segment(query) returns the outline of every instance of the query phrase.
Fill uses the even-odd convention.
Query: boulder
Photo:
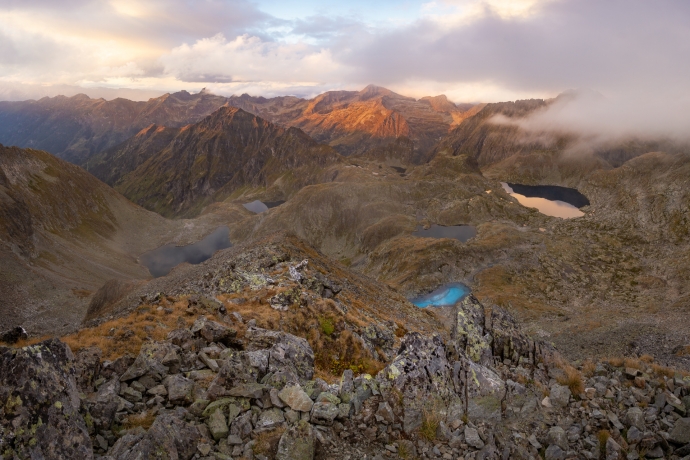
[[[268,430],[276,428],[281,425],[285,423],[284,413],[281,409],[277,408],[273,408],[268,410],[263,411],[259,416],[255,428],[258,430]]]
[[[284,432],[280,439],[276,456],[276,460],[313,460],[315,452],[314,431],[311,425],[307,422],[302,420],[295,425]]]
[[[269,348],[268,372],[273,373],[287,369],[295,373],[301,382],[305,382],[313,379],[314,369],[314,355],[313,351],[305,339],[280,331],[271,331],[255,327],[249,327],[246,332],[245,336],[249,341],[248,349],[251,351],[260,349]]]
[[[127,434],[119,439],[107,454],[115,460],[147,459],[152,458],[164,460],[190,460],[196,452],[201,437],[196,427],[184,421],[184,411],[159,415],[154,422],[148,432],[138,432]]]
[[[21,326],[17,326],[7,331],[0,333],[0,342],[12,345],[19,341],[28,339],[28,335],[25,329]]]
[[[549,396],[551,403],[554,407],[562,408],[566,407],[569,403],[571,395],[571,391],[568,387],[556,384],[555,384],[550,388],[550,392]]]
[[[466,390],[460,394],[467,394],[467,401],[466,412],[469,419],[473,421],[497,421],[501,419],[502,415],[502,402],[506,394],[506,386],[502,379],[493,371],[488,368],[468,360],[462,367],[467,368],[464,383]]]
[[[217,408],[210,415],[206,422],[207,425],[212,437],[217,441],[228,436],[229,428],[228,430],[227,420],[221,409]]]
[[[311,411],[311,415],[310,419],[312,423],[320,425],[324,425],[328,426],[332,425],[334,420],[339,414],[339,410],[338,405],[331,402],[317,402],[313,407]]]
[[[669,440],[674,443],[683,445],[690,443],[690,418],[682,418],[677,420],[670,434]]]
[[[142,345],[140,352],[135,361],[119,379],[123,382],[136,379],[145,375],[151,376],[154,380],[159,381],[163,379],[171,369],[163,363],[175,364],[175,357],[177,357],[177,347],[171,343],[165,342],[152,342]]]
[[[472,295],[468,295],[457,304],[454,308],[454,320],[451,332],[451,338],[456,359],[462,356],[467,356],[473,361],[480,364],[487,365],[491,363],[492,348],[491,350],[492,338],[490,334],[485,333],[485,313],[484,308],[480,302]]]
[[[0,347],[0,399],[3,405],[0,427],[3,454],[9,458],[32,458],[49,460],[69,458],[93,459],[92,445],[84,418],[79,412],[80,402],[73,364],[74,356],[67,345],[55,338],[32,346],[19,349]]]
[[[292,409],[296,411],[307,412],[311,411],[313,404],[314,404],[310,397],[302,389],[299,385],[295,385],[291,386],[287,386],[278,393],[280,400],[282,401]]]
[[[194,381],[186,378],[180,374],[176,374],[166,378],[164,382],[169,401],[174,404],[190,404],[193,400],[192,391],[194,387]]]
[[[209,320],[205,317],[201,315],[195,322],[191,328],[191,332],[201,337],[210,343],[221,343],[227,346],[231,346],[235,345],[235,337],[238,335],[236,330],[225,326],[219,323]]]

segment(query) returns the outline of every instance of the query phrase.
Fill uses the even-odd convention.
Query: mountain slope
[[[282,177],[283,193],[288,194],[315,180],[321,168],[338,161],[340,156],[330,147],[319,144],[297,128],[285,129],[240,109],[226,106],[196,124],[178,128],[149,127],[117,148],[99,157],[99,164],[91,171],[105,181],[112,184],[127,197],[146,208],[168,216],[195,214],[212,201],[219,201],[229,196],[242,187],[269,187]]]
[[[204,91],[193,95],[185,91],[181,91],[144,102],[135,102],[120,98],[110,101],[102,99],[92,99],[83,94],[70,97],[60,96],[20,102],[0,102],[0,143],[45,150],[59,157],[88,168],[89,157],[124,141],[142,129],[154,123],[177,127],[198,121],[226,103],[227,99]]]
[[[293,98],[277,98],[273,99],[255,98],[245,95],[230,98],[228,104],[239,107],[282,125],[298,127],[320,142],[327,143],[344,155],[361,154],[373,148],[387,146],[402,136],[412,139],[415,147],[415,156],[411,160],[412,164],[423,163],[438,140],[447,133],[451,127],[462,121],[473,106],[469,105],[456,106],[444,96],[428,97],[417,100],[397,94],[385,88],[370,85],[360,91],[333,91],[324,93],[310,100],[297,100]]]
[[[232,219],[235,211],[226,209],[224,215],[209,214],[197,221],[170,221],[134,205],[121,195],[80,168],[42,151],[0,146],[0,300],[0,330],[19,325],[34,333],[57,333],[78,325],[84,316],[91,294],[110,279],[139,280],[149,278],[148,270],[135,260],[143,252],[167,243],[188,243],[199,239]],[[250,214],[239,211],[242,217]]]

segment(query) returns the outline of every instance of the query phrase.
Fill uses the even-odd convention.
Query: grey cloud
[[[540,91],[558,91],[573,87],[616,88],[625,85],[670,82],[677,85],[686,83],[690,70],[690,3],[667,0],[652,2],[641,0],[580,0],[553,2],[545,5],[539,13],[527,18],[504,19],[488,12],[482,19],[445,30],[432,20],[421,20],[408,27],[381,34],[364,34],[333,45],[337,57],[354,68],[360,81],[379,81],[390,84],[409,79],[423,79],[449,82],[494,81],[511,88]]]

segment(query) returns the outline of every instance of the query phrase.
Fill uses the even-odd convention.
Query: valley
[[[115,278],[117,294],[104,303],[117,310],[128,295],[158,284],[141,262],[142,254],[164,246],[193,244],[225,226],[232,246],[198,266],[203,267],[224,254],[279,235],[294,237],[325,256],[333,264],[391,287],[410,300],[452,283],[464,283],[481,302],[498,305],[516,315],[530,334],[550,342],[571,359],[646,352],[669,364],[688,367],[688,356],[678,352],[688,341],[684,318],[688,311],[688,198],[684,185],[690,163],[681,145],[627,143],[573,155],[576,138],[562,134],[532,139],[517,126],[493,122],[495,115],[518,119],[553,102],[534,100],[495,104],[454,105],[443,96],[414,100],[371,85],[361,91],[328,92],[310,100],[291,98],[218,97],[206,92],[193,95],[175,94],[135,105],[138,115],[122,119],[127,129],[104,128],[108,142],[88,137],[89,152],[73,156],[74,147],[41,146],[76,162],[105,183],[96,180],[82,170],[35,150],[4,149],[3,172],[16,171],[4,200],[6,212],[30,215],[37,229],[29,240],[21,227],[4,229],[6,261],[3,289],[11,307],[4,326],[24,325],[33,334],[58,333],[78,327],[98,289]],[[549,216],[519,203],[500,183],[577,188],[584,200],[569,219]],[[53,180],[46,168],[69,171],[80,190],[59,193],[103,197],[62,209],[65,197],[49,207],[57,216],[43,209],[22,209],[25,203],[44,201],[40,186]],[[28,119],[35,107],[68,102],[63,99],[0,106],[0,118],[21,112]],[[55,115],[36,121],[33,133],[22,139],[0,133],[0,142],[27,143],[59,118]],[[112,109],[116,101],[102,101],[71,109],[89,114]],[[41,158],[39,168],[13,158]],[[187,269],[181,265],[160,281]],[[72,139],[84,139],[77,128]]]

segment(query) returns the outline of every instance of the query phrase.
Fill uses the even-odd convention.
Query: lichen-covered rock
[[[167,375],[170,370],[168,364],[175,364],[176,357],[179,365],[179,359],[176,346],[167,342],[152,342],[142,345],[140,352],[135,361],[119,379],[123,382],[136,379],[145,375],[151,376],[154,380],[159,381]]]
[[[191,332],[203,338],[208,342],[222,343],[227,346],[231,346],[235,344],[235,337],[238,335],[236,330],[222,325],[222,324],[209,320],[206,317],[202,316],[196,320],[191,329]]]
[[[164,382],[169,401],[174,404],[189,404],[193,401],[192,392],[195,383],[191,380],[186,378],[180,374],[175,374],[166,378]]]
[[[310,397],[302,389],[299,385],[294,385],[292,386],[287,386],[278,393],[279,398],[292,409],[296,411],[305,412],[311,411],[313,404],[314,404]]]
[[[172,460],[190,460],[196,452],[197,445],[201,437],[196,427],[184,421],[184,410],[179,412],[162,414],[158,416],[149,430],[144,433],[128,434],[119,439],[107,454],[116,460],[149,459]]]
[[[276,460],[313,460],[315,452],[314,431],[311,425],[307,422],[302,420],[296,425],[285,431],[280,439],[276,456]]]
[[[250,341],[249,350],[257,350],[263,348],[269,348],[269,365],[268,372],[274,373],[286,369],[293,371],[298,377],[300,381],[305,382],[313,379],[314,369],[314,354],[309,344],[305,339],[280,331],[271,331],[254,327],[247,328],[246,336]]]
[[[331,402],[316,402],[311,411],[310,419],[312,423],[322,425],[330,426],[339,414],[339,410],[338,405]]]
[[[212,412],[206,422],[208,426],[210,432],[213,438],[217,441],[223,438],[228,436],[229,428],[228,430],[227,420],[222,410],[218,408]]]
[[[93,383],[99,378],[100,374],[102,351],[96,347],[90,347],[79,350],[75,355],[74,366],[77,386],[83,393],[89,393],[93,391]]]
[[[93,459],[92,445],[84,418],[79,412],[80,402],[73,365],[74,356],[67,345],[55,338],[39,344],[18,349],[0,347],[0,402],[0,437],[3,441],[2,452],[6,458],[26,458],[52,460],[69,458]]]
[[[491,363],[492,351],[491,347],[492,339],[491,335],[485,332],[485,311],[483,306],[473,295],[467,296],[454,307],[454,321],[451,332],[451,337],[454,348],[456,358],[465,355],[475,362],[486,365]]]
[[[497,421],[501,419],[502,415],[502,402],[506,394],[506,386],[502,379],[493,371],[488,368],[472,362],[468,362],[466,366],[466,387],[467,403],[466,412],[470,420],[475,421],[481,420],[486,421]]]
[[[451,377],[451,367],[446,357],[446,349],[440,336],[436,334],[431,337],[425,337],[418,333],[414,332],[408,334],[403,337],[397,356],[378,374],[377,378],[382,389],[394,388],[410,399],[423,399],[431,396],[446,397],[454,393],[454,387]]]

